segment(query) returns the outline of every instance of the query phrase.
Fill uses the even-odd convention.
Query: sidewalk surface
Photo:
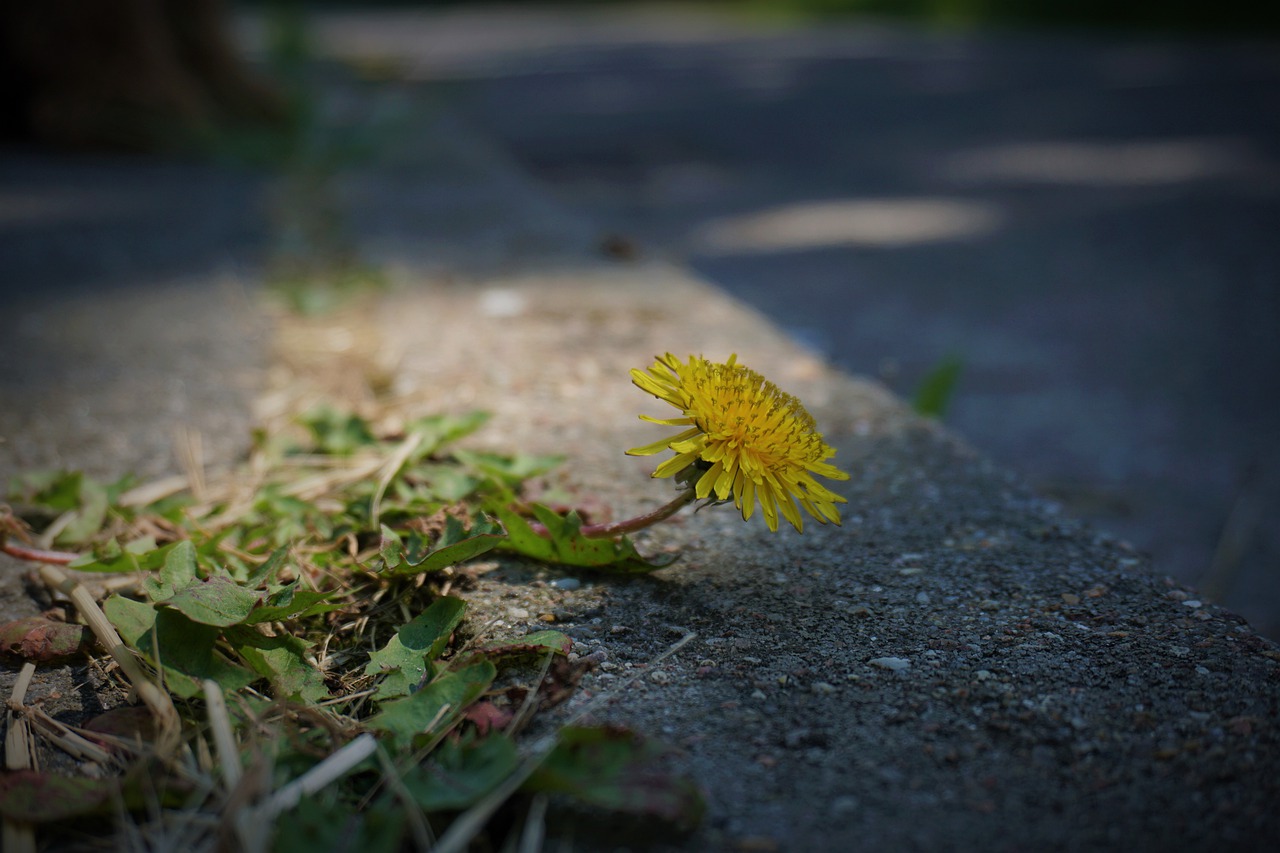
[[[843,525],[773,533],[722,508],[687,515],[640,538],[641,550],[679,549],[681,561],[649,578],[620,581],[506,562],[474,565],[471,619],[534,628],[551,611],[597,665],[564,713],[601,694],[611,697],[599,714],[682,747],[681,767],[707,791],[708,815],[693,835],[651,838],[648,827],[549,818],[549,835],[578,849],[781,850],[1266,850],[1280,834],[1280,649],[1234,614],[1202,601],[1116,539],[1080,523],[935,423],[920,420],[879,384],[838,372],[795,344],[768,319],[673,264],[604,257],[597,227],[552,200],[491,142],[410,85],[386,90],[415,120],[376,160],[343,175],[335,190],[363,255],[389,272],[394,287],[373,301],[309,321],[275,326],[260,305],[258,253],[270,182],[219,169],[117,160],[86,161],[36,152],[0,151],[0,171],[18,181],[0,183],[2,265],[22,286],[6,290],[0,344],[0,477],[50,464],[148,476],[179,470],[170,446],[175,432],[198,430],[211,466],[243,453],[255,416],[326,396],[412,415],[483,407],[495,416],[476,440],[506,450],[566,453],[562,484],[617,516],[665,503],[670,487],[621,450],[654,439],[653,428],[635,418],[655,405],[626,375],[662,351],[739,357],[805,402],[850,472]],[[64,694],[50,708],[76,712],[84,674],[68,667],[41,686]],[[2,606],[20,615],[37,609],[5,560]],[[308,361],[310,380],[281,384],[281,363]],[[697,637],[658,664],[653,662],[691,631]]]

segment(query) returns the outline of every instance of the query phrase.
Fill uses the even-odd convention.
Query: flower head
[[[690,355],[687,363],[668,353],[646,370],[631,370],[634,385],[679,409],[684,416],[667,419],[640,417],[656,424],[688,427],[678,434],[626,452],[632,455],[652,455],[670,448],[676,455],[657,466],[653,477],[679,476],[689,481],[698,499],[733,500],[745,520],[751,518],[758,500],[770,530],[777,530],[779,513],[799,531],[804,526],[797,504],[820,522],[841,523],[836,504],[846,500],[815,481],[814,474],[842,481],[849,475],[825,461],[836,453],[816,430],[814,420],[796,398],[786,394],[756,372],[736,363],[736,354],[721,364]]]

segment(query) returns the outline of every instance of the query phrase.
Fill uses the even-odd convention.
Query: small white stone
[[[513,289],[505,288],[490,288],[481,293],[479,301],[479,308],[482,315],[495,318],[509,318],[519,316],[525,312],[527,300],[523,294]]]
[[[870,665],[896,672],[905,670],[909,668],[911,664],[908,660],[897,657],[879,657],[869,661]]]

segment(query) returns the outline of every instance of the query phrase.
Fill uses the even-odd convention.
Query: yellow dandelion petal
[[[645,415],[641,415],[640,419],[651,423],[670,426],[689,425],[693,424],[693,419],[688,417],[664,419],[655,418]]]
[[[813,418],[798,401],[755,372],[737,363],[736,354],[721,364],[693,355],[685,361],[667,352],[646,370],[631,370],[632,381],[644,391],[680,410],[682,416],[665,419],[642,416],[644,420],[662,425],[691,427],[673,436],[627,452],[636,455],[649,455],[670,448],[676,455],[657,466],[654,477],[673,476],[693,466],[695,477],[688,479],[698,499],[732,500],[744,519],[750,519],[759,504],[770,530],[777,530],[779,514],[799,531],[803,527],[802,509],[820,523],[840,523],[838,505],[846,500],[817,482],[814,475],[833,480],[847,480],[849,475],[826,461],[836,454],[817,430]]]
[[[723,470],[723,463],[719,461],[711,466],[698,480],[695,487],[695,494],[698,499],[703,499],[708,498]]]
[[[735,489],[735,506],[741,511],[744,520],[749,520],[754,512],[756,502],[755,493],[755,481],[745,475],[742,479],[742,490]]]
[[[670,439],[663,439],[647,445],[629,449],[624,452],[628,455],[639,456],[654,455],[668,449]]]
[[[652,476],[658,478],[673,476],[682,471],[697,460],[698,456],[697,452],[689,452],[687,453],[682,453],[660,464],[655,470]]]
[[[778,494],[778,507],[783,516],[798,530],[803,530],[803,521],[798,511],[792,494],[781,490]]]
[[[761,507],[766,520],[767,525],[772,532],[778,530],[778,520],[775,496],[771,484],[765,484],[758,491]]]

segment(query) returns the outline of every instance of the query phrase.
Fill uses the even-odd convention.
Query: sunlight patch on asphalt
[[[946,177],[963,182],[1005,181],[1018,183],[1061,184],[1092,186],[1157,186],[1238,174],[1258,166],[1260,159],[1245,141],[1230,139],[1184,139],[1156,141],[1127,141],[1104,143],[1065,141],[1030,142],[982,148],[954,155],[945,171]]]
[[[997,206],[985,203],[945,198],[917,198],[913,199],[853,199],[792,204],[774,207],[744,215],[710,220],[695,232],[693,239],[693,250],[708,254],[768,252],[847,246],[883,247],[889,248],[977,237],[999,228],[1003,218]]]

